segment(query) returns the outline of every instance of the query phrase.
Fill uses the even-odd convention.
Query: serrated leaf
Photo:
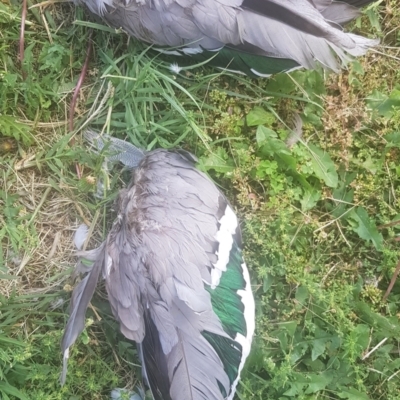
[[[303,383],[290,383],[290,389],[283,393],[286,396],[292,397],[296,396],[302,392],[302,389],[304,385]],[[285,398],[286,400],[286,397]]]
[[[334,188],[336,188],[338,184],[338,175],[335,166],[328,153],[317,147],[315,145],[309,144],[307,149],[310,151],[313,170],[316,176],[324,181],[327,186]]]
[[[372,158],[371,155],[367,155],[365,161],[361,161],[356,158],[352,158],[352,162],[356,165],[360,166],[368,171],[373,174],[377,174],[378,169],[379,171],[382,165],[382,160],[380,159],[377,160]]]
[[[260,125],[257,129],[257,134],[260,139],[262,144],[260,148],[260,153],[264,156],[270,156],[274,157],[281,167],[285,169],[290,169],[294,171],[296,170],[296,159],[292,155],[285,142],[278,138],[275,132],[270,129]]]
[[[0,134],[6,136],[11,137],[18,141],[20,141],[25,145],[29,145],[33,143],[33,139],[29,129],[31,129],[29,126],[17,121],[14,117],[5,115],[0,115]]]
[[[366,10],[365,13],[368,17],[371,25],[372,26],[378,31],[380,32],[382,31],[379,20],[378,16],[379,14],[372,8],[370,8]]]
[[[267,125],[271,125],[274,121],[275,123],[275,116],[271,113],[264,110],[263,108],[259,107],[255,107],[254,109],[250,111],[246,118],[247,125],[250,126]]]
[[[307,211],[313,208],[321,198],[321,192],[314,189],[310,189],[305,191],[303,198],[300,200],[302,211]]]
[[[359,236],[362,239],[372,242],[375,248],[379,251],[381,251],[383,247],[383,236],[378,230],[375,223],[369,216],[366,210],[362,207],[358,207],[349,212],[348,219],[354,221],[352,228]]]
[[[310,374],[310,377],[311,381],[308,386],[307,390],[304,392],[307,394],[311,394],[325,389],[331,382],[333,378],[333,375],[328,372],[324,372],[326,373],[316,374]]]
[[[233,171],[234,167],[226,151],[222,147],[218,147],[215,152],[211,153],[205,157],[201,157],[199,161],[199,168],[205,171],[213,169],[217,172],[226,173]]]
[[[392,132],[392,133],[385,135],[384,138],[388,143],[387,142],[386,148],[390,148],[395,147],[400,148],[400,132]]]
[[[395,109],[400,108],[400,90],[396,88],[391,92],[389,96],[378,91],[374,90],[368,98],[367,96],[366,102],[369,107],[380,115],[388,119],[392,117]]]

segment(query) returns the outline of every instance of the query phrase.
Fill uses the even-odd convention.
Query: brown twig
[[[85,61],[80,75],[76,85],[70,105],[69,116],[69,130],[71,133],[74,129],[74,113],[76,104],[79,94],[80,90],[85,79],[92,51],[92,42],[91,40],[93,31],[91,29],[90,31],[88,40],[88,44],[87,48]],[[82,175],[81,169],[78,163],[75,165],[78,178],[81,179]],[[69,141],[70,145],[74,145],[75,140],[74,136]]]
[[[21,26],[20,30],[19,51],[19,59],[21,67],[22,75],[22,76],[25,81],[26,77],[26,73],[23,68],[24,54],[24,40],[25,26],[27,11],[27,0],[23,0],[22,5]]]
[[[393,287],[400,272],[400,260],[397,265],[394,273],[391,280],[389,285],[383,297],[383,301],[386,301]]]
[[[72,132],[74,128],[74,113],[77,100],[80,90],[85,78],[92,50],[92,43],[91,39],[93,30],[91,30],[89,34],[88,43],[85,62],[84,64],[76,86],[74,92],[70,105],[69,116],[69,131]],[[71,144],[73,144],[73,137],[71,140]]]
[[[378,229],[381,229],[394,226],[400,224],[400,220],[398,220],[385,224],[378,226]]]

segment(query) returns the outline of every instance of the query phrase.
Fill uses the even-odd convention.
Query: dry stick
[[[93,31],[94,30],[90,30],[86,55],[86,58],[80,75],[76,86],[74,92],[70,105],[69,116],[69,130],[71,133],[74,129],[74,113],[77,100],[79,95],[80,89],[85,79],[92,50],[92,43],[91,39]],[[76,170],[78,178],[80,179],[82,175],[81,171],[78,164],[76,164]],[[70,145],[74,145],[75,140],[74,136],[69,141]]]
[[[19,50],[19,59],[21,67],[22,75],[24,81],[26,78],[26,73],[23,69],[24,53],[24,40],[25,24],[27,12],[27,0],[23,0],[22,6],[21,25],[20,31]]]
[[[383,297],[383,301],[386,301],[396,281],[398,275],[400,271],[400,260],[397,265],[394,273],[391,280],[389,285]]]
[[[89,34],[88,45],[87,49],[85,62],[84,64],[76,86],[74,92],[70,105],[69,116],[69,131],[72,132],[74,128],[74,113],[76,104],[80,89],[86,76],[86,74],[91,54],[92,50],[92,43],[91,39],[93,31],[91,30]],[[73,137],[69,143],[73,144]]]

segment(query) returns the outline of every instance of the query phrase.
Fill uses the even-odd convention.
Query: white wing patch
[[[227,205],[224,215],[219,222],[221,227],[215,236],[215,238],[219,243],[219,247],[217,253],[218,259],[211,271],[211,288],[214,289],[219,285],[222,272],[226,271],[233,243],[233,235],[235,234],[238,224],[238,222],[235,214],[229,205]]]
[[[238,293],[241,296],[244,307],[244,316],[246,323],[247,336],[244,336],[238,332],[234,340],[239,343],[242,347],[242,356],[240,364],[238,370],[238,374],[236,379],[232,385],[231,394],[226,400],[232,400],[236,390],[236,387],[238,383],[240,378],[240,374],[246,360],[250,352],[252,340],[255,328],[255,305],[254,298],[252,293],[249,273],[247,267],[245,263],[242,263],[241,268],[242,266],[243,275],[246,285],[244,290],[239,290]]]

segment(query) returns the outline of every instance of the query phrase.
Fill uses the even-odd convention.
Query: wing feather
[[[220,49],[224,45],[239,49],[245,48],[250,53],[283,59],[290,59],[307,68],[314,68],[317,61],[329,69],[337,70],[348,58],[347,53],[351,56],[363,55],[371,47],[377,45],[378,41],[343,32],[340,25],[358,16],[360,12],[355,8],[372,2],[367,0],[349,0],[342,2],[327,0],[194,0],[183,1],[172,0],[144,1],[132,0],[127,3],[118,0],[114,0],[112,10],[104,14],[104,18],[113,26],[123,28],[130,34],[140,39],[156,45],[180,47],[187,46],[195,51]],[[102,2],[111,0],[82,0],[86,2]]]
[[[83,331],[85,324],[85,314],[90,301],[93,296],[104,262],[104,244],[96,250],[96,259],[91,269],[84,279],[75,287],[72,295],[70,307],[70,316],[67,323],[62,340],[61,346],[63,355],[63,370],[60,379],[62,385],[65,383],[67,371],[67,363],[69,355],[69,349],[75,342],[80,333]],[[90,255],[93,256],[93,250]]]
[[[92,270],[75,290],[73,298],[73,309],[63,342],[63,350],[67,350],[83,327],[84,314],[102,268],[113,314],[119,323],[121,332],[128,338],[138,342],[143,364],[143,373],[156,400],[222,400],[233,397],[235,387],[244,358],[241,344],[235,342],[234,332],[225,333],[224,326],[215,311],[211,293],[212,276],[215,269],[227,270],[222,264],[228,262],[238,222],[226,200],[209,178],[195,168],[193,156],[180,152],[157,150],[146,154],[133,174],[132,182],[120,195],[118,202],[118,216],[99,254],[88,253],[95,262]],[[236,312],[240,314],[243,309],[238,291],[241,280],[236,278],[239,286],[230,285],[239,302]],[[234,351],[232,357],[222,355],[221,349]],[[228,247],[223,246],[224,235],[229,235]],[[226,361],[235,359],[235,366],[231,367]],[[240,326],[241,332],[245,333],[247,328]],[[252,329],[246,340],[251,341]]]

